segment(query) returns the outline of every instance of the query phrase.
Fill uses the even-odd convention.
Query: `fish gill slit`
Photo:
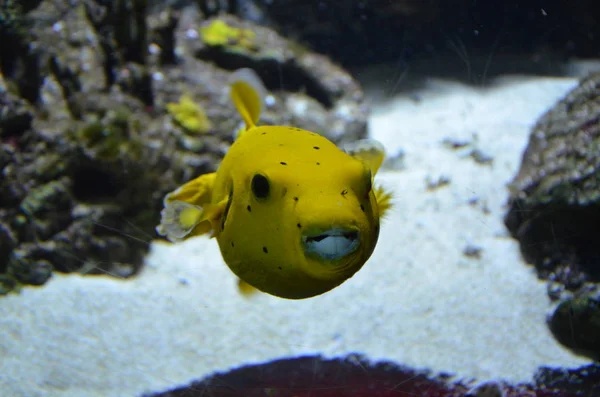
[[[221,224],[221,231],[224,231],[225,226],[228,216],[232,202],[233,194],[233,189],[231,189],[225,209],[223,213]]]

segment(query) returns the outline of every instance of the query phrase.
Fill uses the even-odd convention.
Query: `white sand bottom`
[[[538,282],[532,268],[522,262],[517,243],[508,237],[502,222],[507,194],[505,185],[516,173],[530,128],[539,115],[577,83],[574,79],[537,78],[506,81],[493,88],[479,90],[452,83],[433,82],[418,92],[419,103],[405,97],[377,105],[372,116],[371,132],[393,152],[405,150],[405,170],[382,172],[378,180],[396,193],[396,206],[382,227],[380,241],[372,258],[358,274],[338,288],[322,296],[302,301],[284,300],[261,294],[247,300],[236,291],[236,280],[223,263],[215,241],[199,238],[178,245],[154,244],[145,269],[137,279],[122,281],[104,277],[57,276],[43,288],[25,288],[21,294],[0,298],[0,396],[135,396],[145,391],[164,389],[242,364],[307,353],[320,353],[330,357],[358,351],[375,360],[384,359],[416,367],[455,373],[459,378],[501,378],[513,381],[529,381],[539,365],[576,366],[589,362],[573,355],[555,342],[543,321],[551,308],[543,282]],[[478,164],[463,151],[452,151],[440,143],[445,138],[470,139],[475,132],[479,138],[475,146],[495,158],[491,165]],[[426,179],[448,176],[451,183],[432,191],[426,190]],[[481,248],[481,258],[465,257],[463,249],[470,244]]]

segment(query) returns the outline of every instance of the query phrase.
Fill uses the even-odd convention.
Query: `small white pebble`
[[[159,54],[162,50],[160,46],[155,43],[151,43],[148,47],[148,52],[153,55]]]
[[[154,81],[162,81],[164,77],[164,75],[160,72],[156,72],[152,74],[152,77]]]
[[[189,39],[197,39],[199,36],[198,32],[195,29],[191,28],[186,31],[186,37]]]
[[[271,107],[271,106],[275,105],[276,101],[275,97],[272,95],[267,95],[265,98],[265,103],[267,107]]]
[[[58,33],[58,32],[62,31],[63,27],[64,26],[62,22],[57,22],[52,25],[52,27],[53,31]]]

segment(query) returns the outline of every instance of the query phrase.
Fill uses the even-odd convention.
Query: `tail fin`
[[[256,126],[263,108],[264,100],[267,91],[260,78],[253,69],[244,68],[236,71],[230,76],[230,95],[235,107],[242,117],[246,125],[246,130]]]

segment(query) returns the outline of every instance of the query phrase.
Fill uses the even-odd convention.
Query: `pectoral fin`
[[[160,224],[156,228],[157,233],[174,242],[196,235],[209,234],[214,237],[218,232],[222,217],[227,207],[228,199],[215,204],[211,204],[212,189],[216,174],[212,173],[203,175],[183,185],[179,188],[165,196]]]
[[[380,142],[372,139],[363,139],[343,146],[342,150],[353,157],[363,161],[370,169],[373,175],[375,175],[380,167],[385,157],[385,149]]]

